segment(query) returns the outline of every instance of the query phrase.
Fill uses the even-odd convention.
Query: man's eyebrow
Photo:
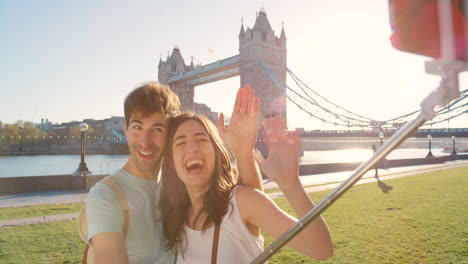
[[[143,122],[138,119],[133,119],[129,121],[131,122],[129,123],[135,123],[142,124]]]
[[[152,124],[153,127],[165,127],[167,126],[163,123],[160,122]]]
[[[167,126],[163,123],[160,122],[152,124],[153,127],[165,127]],[[136,123],[141,125],[144,123],[141,120],[137,119],[133,119],[129,122],[132,123]]]

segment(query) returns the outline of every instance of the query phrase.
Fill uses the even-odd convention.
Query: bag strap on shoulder
[[[124,238],[126,238],[128,232],[129,218],[129,211],[128,200],[127,200],[123,190],[118,182],[111,176],[107,176],[101,181],[105,184],[106,184],[111,187],[115,194],[120,205],[123,210],[124,218],[124,224],[122,228],[122,233],[123,231]]]
[[[129,210],[128,201],[119,183],[111,176],[106,176],[101,182],[109,186],[113,191],[123,211],[124,217],[124,223],[122,227],[122,232],[125,240],[128,233],[129,219]],[[87,228],[86,209],[85,205],[80,211],[77,222],[78,233],[80,237],[86,244],[82,260],[82,264],[89,264],[94,263],[94,258],[92,248],[89,243],[87,237]]]
[[[216,264],[217,262],[217,257],[218,247],[220,228],[220,224],[215,224],[215,228],[214,231],[212,249],[211,260],[211,264]]]

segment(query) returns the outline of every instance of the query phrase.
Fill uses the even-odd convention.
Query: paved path
[[[24,218],[9,219],[5,220],[0,220],[0,228],[3,227],[10,227],[26,225],[37,224],[56,222],[65,221],[76,220],[78,215],[78,213],[72,213],[68,214],[63,214],[57,215],[43,216]]]
[[[86,201],[88,195],[88,191],[84,190],[68,190],[66,191],[56,191],[40,192],[22,193],[12,194],[0,195],[0,208],[12,207],[31,206],[36,206],[54,204],[62,204],[81,203]]]
[[[87,191],[57,191],[53,192],[44,192],[8,195],[0,195],[0,208],[27,206],[34,206],[52,204],[65,204],[85,202],[87,197]],[[416,166],[393,168],[386,170],[379,170],[379,178],[381,181],[424,173],[459,167],[463,167],[468,166],[468,161],[465,160],[461,161],[453,161],[442,164]],[[300,177],[301,181],[306,188],[306,192],[315,192],[334,189],[343,181],[350,177],[353,172],[350,171],[346,172],[333,173],[305,176]],[[51,222],[75,220],[78,213],[23,218],[0,220],[0,227],[8,227],[32,224]],[[355,184],[360,184],[378,181],[375,177],[375,170],[370,170]],[[265,179],[264,184],[265,189],[270,189],[277,188],[277,184]],[[272,198],[284,197],[281,192],[267,193]]]

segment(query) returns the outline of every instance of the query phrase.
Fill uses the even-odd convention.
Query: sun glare
[[[370,158],[373,154],[372,149],[343,149],[341,150],[335,150],[325,151],[321,150],[313,151],[305,151],[304,156],[302,156],[300,160],[301,164],[313,164],[332,163],[337,161],[344,162],[361,162],[366,160]]]

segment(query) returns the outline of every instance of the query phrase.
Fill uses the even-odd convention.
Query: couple
[[[229,126],[225,128],[223,115],[218,121],[217,129],[203,116],[187,113],[179,114],[179,100],[171,89],[156,82],[150,82],[136,89],[127,96],[124,105],[126,134],[130,151],[130,158],[123,167],[112,175],[123,189],[129,204],[129,225],[127,237],[122,235],[123,212],[111,188],[99,182],[90,192],[87,203],[88,236],[93,244],[96,263],[198,263],[207,263],[211,260],[214,229],[219,230],[217,257],[218,263],[249,263],[263,250],[263,239],[259,232],[260,228],[276,239],[293,225],[297,220],[280,209],[262,191],[262,185],[253,150],[256,138],[259,103],[252,90],[247,87],[239,90]],[[267,135],[271,140],[270,153],[266,160],[258,156],[258,164],[267,176],[276,181],[300,218],[314,206],[298,179],[298,166],[295,145],[285,143],[281,131],[285,126],[280,120],[268,119],[265,128]],[[289,242],[289,246],[304,254],[317,259],[325,259],[333,255],[333,247],[328,227],[321,217],[315,220],[302,232]],[[232,167],[230,155],[226,148],[231,150],[237,162],[237,171]]]

